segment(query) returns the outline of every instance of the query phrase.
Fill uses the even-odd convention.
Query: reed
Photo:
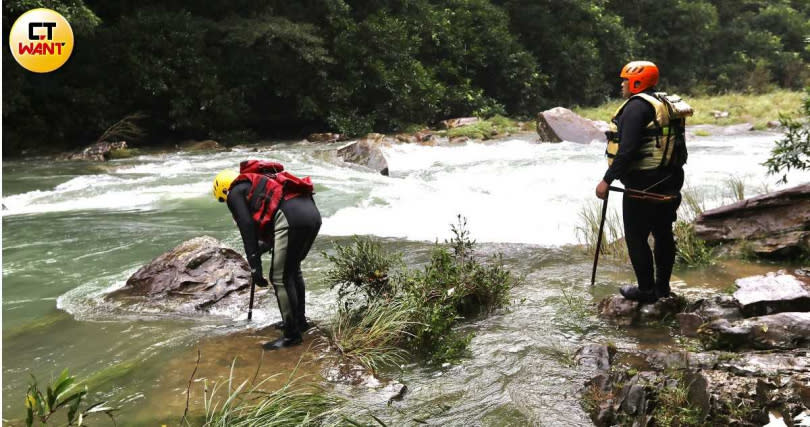
[[[582,207],[579,214],[580,222],[576,229],[578,241],[584,246],[586,251],[592,255],[595,251],[597,242],[599,235],[599,228],[601,219],[602,203],[593,201]],[[623,223],[617,212],[613,210],[609,210],[605,219],[604,234],[600,251],[600,255],[604,255],[611,256],[618,259],[627,259],[628,257],[626,246],[624,242]]]

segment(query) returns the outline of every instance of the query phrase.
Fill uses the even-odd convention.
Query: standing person
[[[283,165],[274,162],[249,160],[240,163],[240,173],[227,169],[220,172],[214,179],[213,194],[220,203],[225,201],[240,231],[254,284],[263,287],[269,285],[262,272],[261,255],[272,248],[269,278],[274,288],[283,322],[283,337],[266,343],[262,346],[269,351],[300,344],[302,340],[302,334],[308,327],[305,315],[305,285],[301,270],[301,263],[307,255],[321,227],[321,217],[313,198],[313,186],[309,177],[301,179],[283,170]]]
[[[683,166],[687,156],[684,135],[684,118],[674,113],[664,94],[654,92],[659,78],[659,71],[656,65],[647,61],[633,61],[624,66],[620,73],[622,97],[628,99],[618,109],[611,120],[611,130],[607,132],[608,140],[607,154],[609,167],[596,188],[597,197],[604,200],[607,196],[611,182],[618,179],[624,184],[625,188],[674,196],[669,200],[664,202],[640,198],[625,192],[623,196],[623,216],[625,239],[638,286],[622,286],[620,292],[625,298],[645,303],[650,303],[670,295],[670,278],[675,258],[675,245],[672,228],[681,199],[680,191],[684,182]],[[652,233],[654,240],[654,254],[649,245],[648,237]]]

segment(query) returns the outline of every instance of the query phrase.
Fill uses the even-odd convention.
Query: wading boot
[[[655,292],[651,291],[644,291],[635,286],[626,285],[619,289],[622,296],[626,299],[639,302],[640,303],[654,303],[658,298]]]
[[[270,351],[281,349],[298,345],[302,344],[302,338],[299,334],[297,337],[290,338],[284,337],[279,338],[274,341],[271,341],[263,344],[262,346],[265,350]]]

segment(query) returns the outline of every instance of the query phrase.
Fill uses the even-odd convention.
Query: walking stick
[[[252,312],[254,301],[255,283],[253,279],[251,277],[251,286],[249,304],[249,308],[247,318],[248,322],[252,320]]]
[[[595,282],[595,278],[600,250],[602,241],[603,231],[606,215],[608,204],[609,190],[603,202],[602,212],[599,229],[593,266],[592,273],[591,282],[591,286],[593,286]]]

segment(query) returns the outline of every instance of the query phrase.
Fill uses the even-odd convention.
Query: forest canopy
[[[142,112],[148,136],[142,144],[171,140],[213,138],[230,144],[254,137],[297,136],[310,131],[329,130],[355,135],[371,131],[397,131],[414,124],[430,124],[452,116],[505,114],[525,118],[552,106],[595,105],[618,95],[618,70],[631,59],[656,61],[662,71],[661,89],[687,94],[768,91],[776,87],[800,89],[810,83],[810,2],[803,0],[672,0],[665,3],[649,0],[383,0],[375,1],[321,0],[286,1],[228,0],[197,1],[179,0],[13,0],[3,2],[3,30],[6,38],[16,17],[34,6],[58,10],[71,22],[76,38],[74,53],[65,66],[51,74],[33,74],[18,66],[8,51],[3,57],[3,125],[4,155],[36,147],[72,148],[93,142],[107,127],[131,113]]]

